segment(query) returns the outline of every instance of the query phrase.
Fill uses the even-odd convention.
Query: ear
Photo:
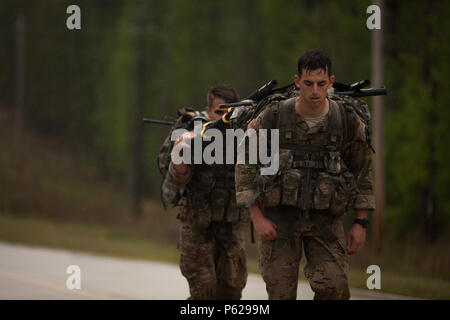
[[[331,75],[329,79],[329,83],[328,88],[331,88],[334,83],[335,77],[334,75]]]
[[[300,86],[300,78],[296,73],[294,76],[294,81],[295,85],[299,90]]]

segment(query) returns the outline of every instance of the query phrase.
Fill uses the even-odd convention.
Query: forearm
[[[355,218],[358,219],[368,219],[368,210],[366,209],[355,209]]]
[[[249,209],[252,222],[256,231],[263,239],[268,240],[274,240],[277,236],[277,226],[272,221],[265,217],[260,208],[258,204],[254,203],[256,204],[251,205]]]

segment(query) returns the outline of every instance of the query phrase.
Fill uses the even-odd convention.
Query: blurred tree
[[[450,29],[446,18],[450,13],[450,7],[447,1],[414,2],[406,1],[387,1],[387,10],[389,14],[387,48],[388,52],[387,67],[388,82],[390,87],[389,103],[386,119],[386,137],[387,145],[386,156],[389,161],[387,172],[388,219],[395,232],[404,234],[421,226],[428,240],[432,240],[438,233],[438,226],[449,225],[449,201],[448,197],[450,173],[447,166],[449,139],[444,128],[448,127],[449,112],[447,107],[450,98],[444,75],[449,69],[448,64],[449,44],[442,39],[448,37]]]

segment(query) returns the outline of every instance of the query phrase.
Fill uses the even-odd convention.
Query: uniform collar
[[[331,114],[337,111],[337,103],[327,97],[329,101],[329,110],[327,114],[327,121],[324,122],[323,125],[311,128],[310,129],[306,121],[303,116],[296,113],[296,120],[297,126],[303,132],[308,135],[317,133],[318,132],[326,132],[328,129],[328,122],[330,118]]]

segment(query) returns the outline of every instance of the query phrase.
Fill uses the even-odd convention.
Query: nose
[[[316,94],[318,93],[318,84],[314,84],[313,87],[313,93]]]

